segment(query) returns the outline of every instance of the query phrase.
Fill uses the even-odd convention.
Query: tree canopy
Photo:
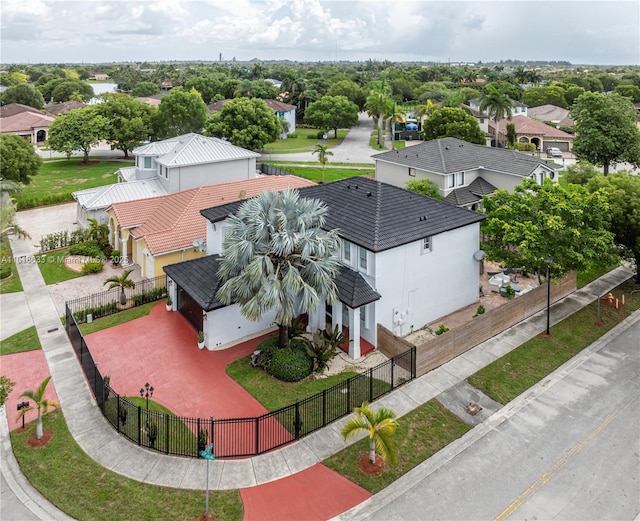
[[[273,142],[277,139],[281,132],[282,128],[281,122],[274,112],[263,100],[256,98],[236,98],[225,103],[220,112],[213,112],[209,117],[206,123],[205,134],[212,136],[228,139],[234,145],[252,150],[261,150],[265,144]]]
[[[629,99],[614,93],[609,95],[587,92],[578,98],[570,112],[575,122],[574,127],[576,135],[574,139],[573,151],[579,159],[584,159],[598,166],[602,166],[605,176],[609,173],[610,166],[622,162],[628,162],[639,168],[640,164],[640,130],[637,125],[637,112],[633,104]]]
[[[57,103],[71,100],[87,102],[95,96],[93,89],[88,83],[80,80],[64,80],[56,84],[51,93],[51,97],[53,102]]]
[[[243,203],[236,214],[228,218],[218,274],[222,283],[217,297],[226,304],[237,302],[243,315],[250,320],[257,321],[268,311],[275,310],[275,321],[279,327],[279,346],[285,347],[289,346],[289,329],[293,320],[297,315],[314,311],[322,300],[333,304],[337,299],[337,290],[334,280],[338,273],[339,262],[335,254],[339,251],[339,239],[336,231],[323,231],[327,207],[319,200],[302,198],[297,190],[288,190],[281,192],[266,192]]]
[[[322,129],[333,129],[336,139],[338,128],[350,128],[358,124],[358,109],[357,105],[344,96],[325,96],[307,106],[304,118],[305,122],[315,127]]]
[[[36,88],[29,84],[25,83],[21,83],[10,87],[0,94],[0,105],[5,105],[15,103],[26,105],[39,110],[43,108],[44,104],[44,99],[41,93]]]
[[[439,188],[436,183],[430,180],[431,179],[412,179],[406,183],[406,189],[412,192],[422,195],[428,196],[433,198],[442,200],[444,198],[440,193]]]
[[[561,275],[573,270],[583,270],[591,267],[610,263],[615,257],[613,253],[613,234],[609,231],[610,207],[604,192],[591,193],[584,187],[577,185],[562,186],[547,179],[542,186],[529,178],[515,188],[513,194],[503,189],[482,198],[487,217],[480,227],[484,238],[482,245],[489,258],[508,267],[521,268],[530,273],[540,273],[546,270],[546,259],[550,254],[553,258],[553,275]]]
[[[67,113],[56,118],[49,128],[49,146],[54,150],[66,153],[69,158],[74,149],[80,149],[84,152],[83,162],[88,163],[90,149],[101,141],[108,138],[110,121],[100,114],[94,106],[85,108],[72,110]]]
[[[141,81],[136,83],[131,90],[131,96],[136,97],[149,97],[154,95],[160,93],[161,89],[156,83],[148,81]]]
[[[42,163],[42,160],[35,151],[33,145],[21,137],[13,134],[0,134],[0,156],[2,159],[0,162],[0,177],[4,180],[9,180],[25,184],[29,184],[33,176],[37,174]]]
[[[170,91],[169,95],[163,97],[155,117],[154,125],[156,137],[162,139],[173,137],[189,133],[200,133],[204,127],[208,112],[207,107],[199,93],[194,89],[186,91],[179,87],[175,87]]]
[[[472,143],[481,144],[485,145],[486,141],[484,132],[482,131],[476,118],[461,108],[442,107],[434,109],[429,118],[423,123],[423,132],[425,140],[431,140],[446,137],[454,137]]]
[[[357,105],[359,110],[363,110],[366,102],[366,93],[358,84],[350,80],[342,80],[334,83],[328,90],[327,95],[332,96],[344,96]]]

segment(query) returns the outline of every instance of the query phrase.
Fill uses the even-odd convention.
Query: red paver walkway
[[[312,467],[286,478],[254,487],[239,490],[244,506],[244,521],[325,521],[355,506],[370,497],[370,493],[322,464],[317,464]]]
[[[15,385],[5,404],[9,429],[13,430],[22,426],[22,420],[17,420],[18,413],[16,408],[18,403],[27,400],[19,397],[24,391],[36,391],[44,379],[50,374],[44,353],[41,349],[27,352],[0,356],[0,373],[13,381]],[[44,398],[58,402],[58,398],[52,381],[48,384]],[[37,419],[37,411],[33,410],[25,415],[25,423]],[[34,402],[30,401],[31,406]]]
[[[147,382],[154,387],[153,400],[163,405],[179,416],[207,418],[213,415],[216,419],[260,416],[267,412],[261,404],[225,373],[226,364],[253,352],[263,336],[225,350],[217,351],[199,350],[197,346],[197,333],[180,313],[166,311],[164,303],[160,303],[152,308],[150,315],[87,336],[86,341],[101,374],[110,376],[110,386],[122,396],[139,396],[139,390]]]

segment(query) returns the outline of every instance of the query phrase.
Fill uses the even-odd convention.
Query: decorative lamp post
[[[152,386],[147,382],[144,387],[140,389],[140,396],[146,398],[146,408],[148,411],[149,407],[148,408],[149,397],[153,397],[154,387]]]
[[[17,404],[17,410],[20,411],[23,409],[29,408],[29,401],[24,401]],[[25,427],[25,414],[22,414],[22,428],[24,431]]]
[[[547,280],[547,312],[546,331],[546,335],[550,337],[550,269],[553,262],[553,257],[549,255],[546,259],[547,267],[547,274],[546,272]]]

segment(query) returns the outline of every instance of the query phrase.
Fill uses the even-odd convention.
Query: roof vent
[[[370,197],[372,194],[370,191],[367,191],[367,197]]]
[[[463,144],[459,144],[459,146],[461,149],[464,145]]]
[[[355,185],[355,189],[358,189],[358,185]]]
[[[349,184],[347,184],[347,189],[351,189],[351,185]]]
[[[449,146],[445,146],[445,150],[449,150]]]

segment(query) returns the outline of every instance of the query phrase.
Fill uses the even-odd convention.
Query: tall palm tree
[[[315,148],[311,154],[318,154],[318,159],[322,166],[322,181],[324,184],[324,176],[325,166],[328,161],[328,156],[333,156],[333,152],[328,149],[328,145],[316,144]]]
[[[385,115],[392,111],[392,101],[389,96],[390,92],[384,81],[380,82],[375,82],[365,103],[365,108],[370,116],[377,118],[378,136],[377,143],[381,149],[384,145],[384,125]]]
[[[243,203],[236,214],[228,218],[218,274],[222,284],[217,294],[218,298],[226,304],[237,303],[243,315],[253,321],[259,320],[266,311],[276,310],[275,322],[279,325],[279,347],[287,347],[289,343],[289,332],[292,321],[299,314],[313,311],[322,300],[332,303],[337,300],[337,288],[334,281],[338,273],[339,266],[336,254],[339,250],[339,239],[336,231],[323,231],[327,208],[320,200],[302,198],[297,190],[288,190],[281,192],[267,191]]]
[[[99,223],[98,219],[92,218],[88,218],[87,221],[89,224],[89,228],[87,233],[90,239],[98,241],[101,239],[106,238],[109,232],[107,225]]]
[[[391,124],[391,145],[392,151],[394,147],[395,131],[395,123],[402,123],[406,122],[406,117],[405,112],[398,108],[396,103],[393,103],[391,113],[386,115],[389,120],[390,118]]]
[[[110,284],[109,285],[108,289],[119,288],[121,289],[120,302],[121,305],[126,305],[127,299],[125,292],[125,288],[131,288],[135,287],[135,282],[128,278],[133,270],[131,269],[126,269],[121,276],[114,276],[110,277],[105,280],[104,285]]]
[[[342,429],[342,435],[345,440],[352,438],[361,431],[367,431],[370,440],[369,459],[370,463],[375,463],[375,457],[377,452],[385,462],[393,463],[396,461],[397,451],[393,436],[397,428],[396,413],[390,409],[382,407],[374,411],[366,401],[361,406],[354,409],[356,416],[347,422]]]
[[[427,99],[425,103],[416,106],[415,111],[416,115],[419,119],[420,123],[420,128],[422,129],[425,117],[428,118],[437,106],[431,99]]]
[[[45,414],[49,408],[57,408],[58,406],[57,402],[44,398],[44,394],[47,386],[52,376],[47,376],[40,385],[37,391],[25,391],[19,398],[27,398],[33,401],[35,405],[21,409],[18,419],[35,408],[37,408],[38,414],[36,428],[36,437],[39,441],[43,436],[42,414]]]
[[[499,121],[505,117],[511,121],[513,104],[512,100],[503,92],[493,85],[488,84],[483,95],[480,100],[480,111],[486,111],[489,118],[494,120],[495,126],[494,135],[495,147],[498,147],[499,129]]]

